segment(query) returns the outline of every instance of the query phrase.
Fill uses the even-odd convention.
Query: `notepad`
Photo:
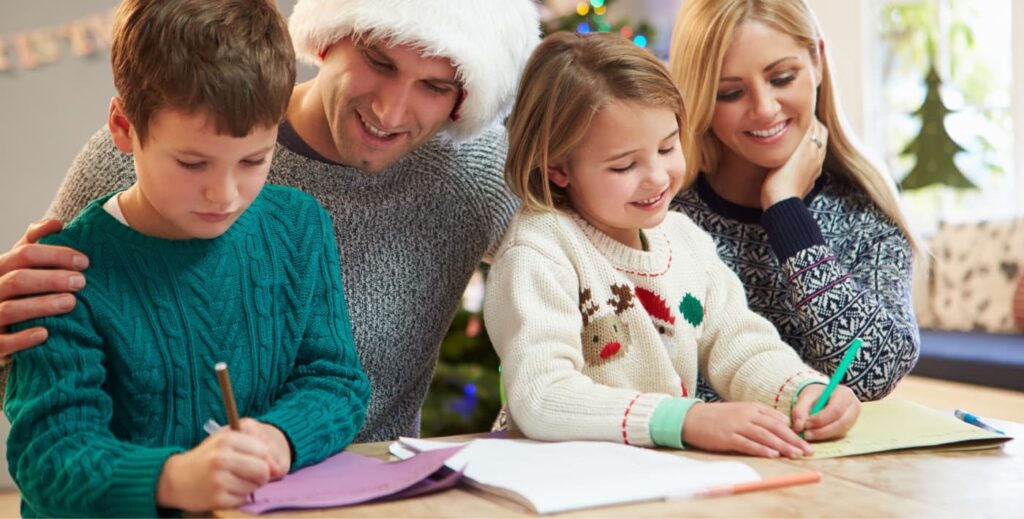
[[[957,419],[952,412],[943,412],[905,400],[891,399],[864,403],[858,421],[845,437],[839,440],[813,444],[815,455],[810,459],[822,459],[908,449],[949,450],[969,450],[995,447],[1013,438],[984,430]]]
[[[450,469],[464,471],[464,481],[473,486],[520,503],[537,513],[544,514],[636,502],[693,496],[715,487],[758,481],[761,477],[750,466],[736,461],[703,462],[671,454],[613,443],[580,441],[548,443],[525,440],[480,439],[470,442],[445,463]],[[391,446],[391,452],[401,459],[416,453],[451,447],[456,444],[427,440],[402,438]]]
[[[390,463],[348,452],[339,453],[317,464],[304,468],[259,488],[252,496],[251,501],[240,507],[243,512],[257,514],[280,510],[308,509],[344,506],[368,502],[407,498],[453,487],[461,477],[460,473],[444,469],[444,464],[459,448],[426,452],[403,461]]]

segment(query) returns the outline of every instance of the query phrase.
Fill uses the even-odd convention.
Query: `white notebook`
[[[445,464],[453,470],[464,470],[464,477],[473,486],[516,501],[541,514],[644,501],[689,497],[718,486],[759,481],[761,477],[748,465],[734,461],[702,462],[653,450],[603,442],[537,442],[528,440],[479,439],[471,441]],[[401,438],[390,446],[391,453],[404,460],[418,452],[459,445],[454,443],[408,438]]]

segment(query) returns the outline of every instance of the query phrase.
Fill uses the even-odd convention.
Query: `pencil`
[[[784,475],[752,482],[713,487],[696,495],[699,497],[713,497],[736,494],[753,491],[771,489],[794,485],[814,483],[821,481],[821,472],[802,472],[800,473]]]
[[[811,410],[809,414],[811,416],[817,413],[826,406],[831,394],[841,381],[857,353],[861,347],[863,341],[859,338],[855,338],[849,346],[825,389],[818,398]]]
[[[236,431],[240,431],[240,427],[239,418],[226,363],[222,362],[218,362],[215,366],[216,373],[221,390],[224,405],[231,430]]]

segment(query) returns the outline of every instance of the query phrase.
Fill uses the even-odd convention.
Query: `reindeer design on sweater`
[[[631,344],[631,338],[628,324],[620,317],[626,310],[633,307],[634,296],[630,287],[624,284],[615,284],[610,287],[613,296],[605,302],[614,310],[611,314],[596,315],[602,307],[594,300],[590,288],[581,290],[579,295],[581,316],[583,321],[583,329],[581,334],[584,359],[587,365],[596,366],[624,357]]]

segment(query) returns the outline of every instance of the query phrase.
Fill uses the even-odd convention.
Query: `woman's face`
[[[724,57],[711,129],[723,144],[723,164],[747,163],[762,168],[781,167],[793,152],[815,119],[816,90],[821,81],[820,59],[816,64],[812,59],[810,52],[793,38],[758,21],[748,21],[740,24]]]

